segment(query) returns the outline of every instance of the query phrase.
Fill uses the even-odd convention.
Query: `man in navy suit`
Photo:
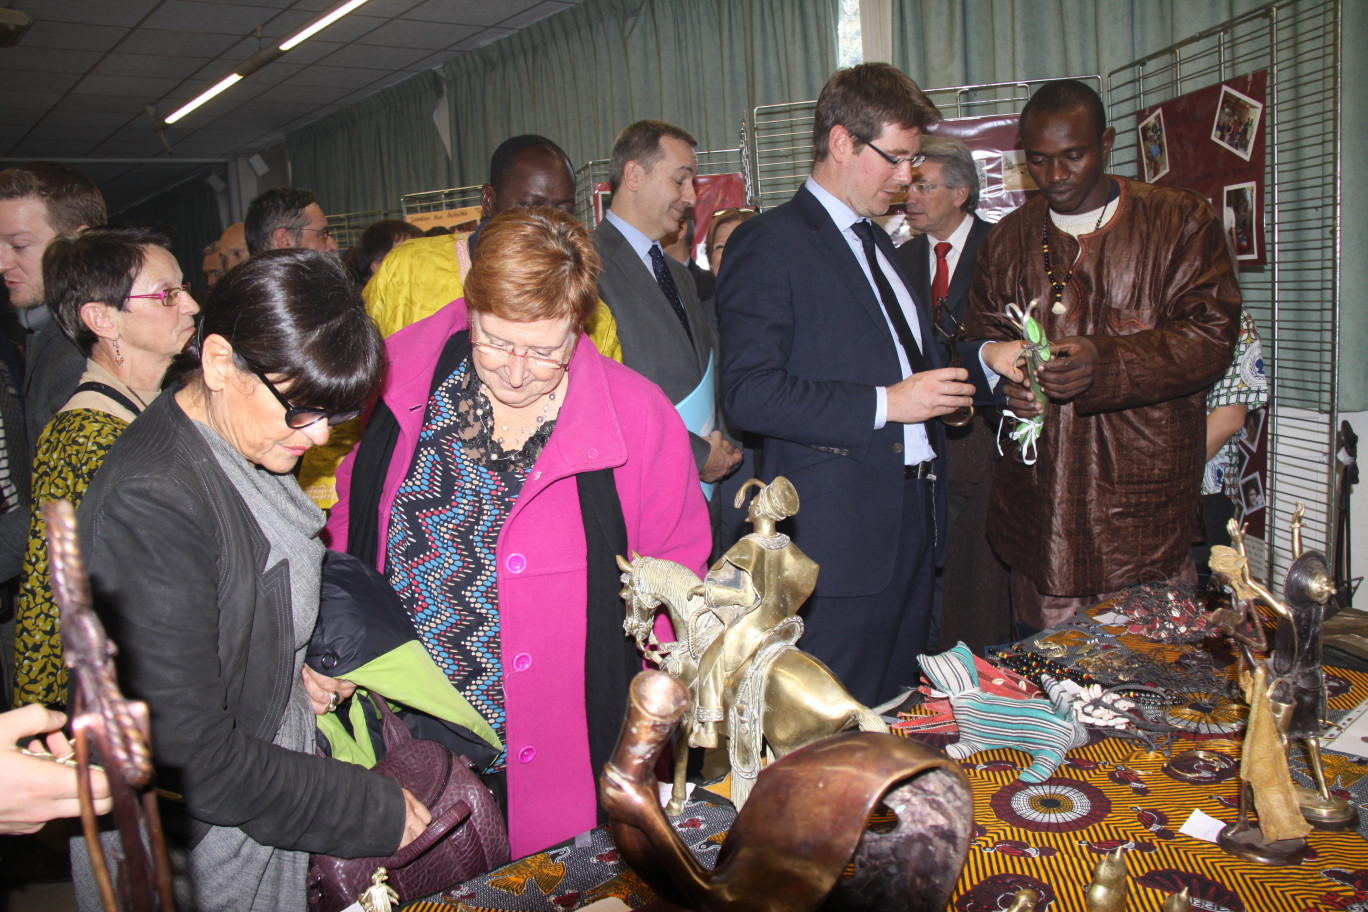
[[[916,655],[926,650],[935,565],[944,557],[946,519],[944,433],[937,417],[993,395],[985,368],[1011,375],[1020,343],[999,343],[966,347],[968,369],[942,367],[946,359],[933,337],[926,304],[919,302],[885,232],[868,219],[885,214],[892,200],[911,180],[923,129],[939,119],[939,112],[909,77],[887,64],[865,64],[836,72],[819,96],[814,127],[814,166],[810,177],[791,202],[739,225],[727,243],[727,268],[719,282],[724,406],[734,425],[764,436],[763,475],[789,477],[802,502],[791,529],[795,542],[821,566],[816,591],[804,609],[806,630],[800,646],[826,662],[860,701],[875,706],[917,681]]]
[[[949,462],[947,556],[940,570],[929,638],[931,651],[948,648],[963,640],[978,655],[987,647],[1013,639],[1007,588],[1008,570],[989,545],[986,533],[988,504],[997,458],[996,435],[999,412],[980,410],[966,425],[946,428],[946,449]],[[970,150],[958,139],[929,134],[922,138],[920,151],[925,160],[914,170],[906,201],[907,223],[922,233],[898,249],[897,254],[919,299],[931,307],[933,330],[946,355],[966,322],[969,290],[980,242],[993,226],[975,215],[979,200],[978,173]]]

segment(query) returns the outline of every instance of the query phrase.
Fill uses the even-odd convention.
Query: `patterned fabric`
[[[411,467],[395,496],[386,546],[386,573],[435,663],[503,740],[506,727],[501,660],[496,554],[498,539],[528,472],[550,436],[555,421],[544,423],[519,452],[505,455],[493,438],[492,413],[468,359],[440,385],[430,398]],[[506,758],[502,753],[489,770],[503,770]]]
[[[111,446],[128,425],[125,421],[95,409],[77,409],[57,413],[39,437],[34,464],[32,513],[28,542],[16,603],[16,672],[14,706],[30,703],[66,703],[68,673],[62,662],[58,612],[50,587],[47,546],[39,507],[46,502],[64,498],[77,506]]]
[[[1030,754],[1033,762],[1020,774],[1023,783],[1040,783],[1053,775],[1068,751],[1087,743],[1089,735],[1073,718],[1067,702],[1055,699],[1021,698],[992,694],[979,689],[975,658],[964,644],[936,656],[920,655],[918,661],[922,672],[939,691],[948,692],[960,738],[944,749],[952,758],[963,759],[977,753],[1010,744]]]
[[[1263,359],[1261,340],[1255,325],[1247,310],[1242,310],[1240,332],[1232,363],[1226,374],[1207,394],[1207,414],[1221,406],[1244,404],[1250,411],[1263,406],[1268,402],[1269,394]],[[1201,494],[1226,493],[1233,498],[1237,498],[1243,463],[1239,444],[1246,434],[1241,428],[1206,465]]]
[[[1072,751],[1053,777],[1036,784],[1017,779],[1027,755],[1005,747],[960,763],[973,788],[975,824],[968,857],[948,909],[954,912],[1001,912],[1017,889],[1027,886],[1040,896],[1037,912],[1068,912],[1085,909],[1084,891],[1102,854],[1122,847],[1129,869],[1132,909],[1158,909],[1168,895],[1188,887],[1195,908],[1217,912],[1306,912],[1368,908],[1368,852],[1362,832],[1315,831],[1308,839],[1314,853],[1298,867],[1273,867],[1244,862],[1215,846],[1177,832],[1195,809],[1227,822],[1237,815],[1238,742],[1214,736],[1193,741],[1211,754],[1169,761],[1119,738],[1106,738]],[[445,912],[459,900],[474,912],[575,910],[612,895],[636,909],[655,898],[647,887],[618,861],[606,829],[599,828],[569,845],[523,859],[406,909],[410,912]],[[673,824],[694,856],[707,868],[714,867],[729,824],[730,810],[691,802]],[[1324,756],[1334,791],[1346,795],[1360,808],[1368,807],[1368,765],[1341,755]],[[1331,670],[1331,718],[1339,717],[1368,696],[1368,674]],[[1293,775],[1300,784],[1310,784],[1301,764],[1294,762]]]

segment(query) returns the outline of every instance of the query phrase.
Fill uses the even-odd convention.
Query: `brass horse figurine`
[[[879,716],[857,701],[821,661],[793,646],[802,632],[802,620],[793,615],[815,585],[817,566],[773,526],[797,510],[797,494],[782,476],[767,487],[752,479],[736,496],[739,508],[752,484],[761,487],[749,511],[755,531],[744,537],[710,569],[706,581],[674,562],[634,554],[631,561],[618,557],[628,614],[623,627],[644,655],[687,687],[691,698],[676,738],[670,815],[680,814],[684,804],[687,746],[715,746],[718,728],[726,730],[732,775],[731,799],[738,809],[742,808],[759,772],[763,744],[767,743],[771,758],[778,759],[803,746],[854,726],[863,731],[888,732],[888,727]],[[653,631],[657,609],[664,605],[680,640],[661,644]]]

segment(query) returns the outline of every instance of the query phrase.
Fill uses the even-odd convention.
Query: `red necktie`
[[[939,312],[948,293],[949,273],[947,257],[952,248],[952,244],[948,242],[940,242],[935,245],[934,250],[936,258],[936,268],[931,288],[933,303],[938,322]]]

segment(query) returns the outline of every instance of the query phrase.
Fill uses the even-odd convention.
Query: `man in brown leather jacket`
[[[1006,338],[1013,329],[997,317],[1008,304],[1039,300],[1038,314],[1055,356],[1037,374],[1050,401],[1034,465],[1005,457],[998,464],[988,522],[989,541],[1010,566],[1013,611],[1019,634],[1058,624],[1078,610],[1144,578],[1196,577],[1189,549],[1198,534],[1198,504],[1204,454],[1204,395],[1229,365],[1239,328],[1240,294],[1220,218],[1207,200],[1192,192],[1107,175],[1103,168],[1115,137],[1097,93],[1078,81],[1061,79],[1040,88],[1022,111],[1020,127],[1028,168],[1041,192],[1008,216],[983,241],[970,297],[969,336]],[[1008,409],[1024,418],[1041,412],[1028,389],[1003,380]]]

